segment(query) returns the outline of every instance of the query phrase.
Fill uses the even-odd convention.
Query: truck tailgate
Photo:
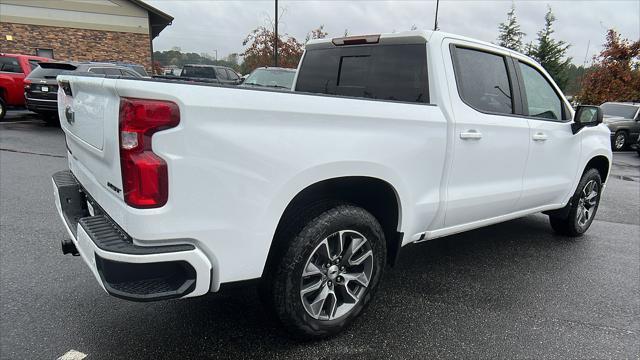
[[[118,129],[120,98],[117,94],[115,86],[117,80],[99,77],[61,75],[57,78],[61,85],[58,92],[58,108],[61,126],[66,136],[67,147],[70,153],[69,160],[69,167],[80,180],[86,179],[83,184],[90,191],[98,185],[107,189],[112,194],[122,199],[122,192],[113,190],[122,189],[122,185],[119,155],[119,142]]]

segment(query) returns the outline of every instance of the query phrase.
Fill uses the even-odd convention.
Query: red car
[[[24,90],[24,79],[33,69],[37,67],[39,62],[43,62],[50,61],[50,59],[42,57],[28,55],[10,54],[0,53],[0,121],[4,118],[8,107],[22,107],[25,105]]]

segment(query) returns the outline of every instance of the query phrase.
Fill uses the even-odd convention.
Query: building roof
[[[149,12],[150,33],[152,39],[158,36],[163,29],[167,26],[171,24],[174,19],[173,17],[158,9],[150,5],[141,0],[129,0],[133,3],[141,7]]]

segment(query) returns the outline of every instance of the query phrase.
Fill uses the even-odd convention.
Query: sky
[[[213,0],[145,0],[151,5],[173,16],[175,20],[153,42],[154,50],[166,50],[179,46],[182,51],[215,54],[220,58],[234,52],[241,53],[244,48],[241,41],[256,27],[268,24],[274,17],[274,0],[251,0],[235,1]],[[304,0],[279,0],[280,11],[284,12],[279,22],[279,32],[288,34],[303,42],[307,33],[323,24],[330,37],[342,37],[346,28],[350,35],[396,32],[408,30],[414,25],[420,29],[433,29],[436,1],[424,0],[396,1],[370,0],[349,1],[329,0],[320,1]],[[554,24],[555,38],[571,44],[568,53],[576,64],[590,63],[592,56],[599,53],[605,40],[606,29],[613,28],[630,40],[640,39],[640,0],[515,0],[516,13],[522,29],[526,34],[525,43],[535,40],[537,32],[542,28],[547,7],[551,7],[557,19]],[[498,24],[506,20],[506,14],[512,4],[512,0],[441,0],[438,19],[439,30],[497,43]]]

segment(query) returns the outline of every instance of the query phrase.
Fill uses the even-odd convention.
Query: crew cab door
[[[447,202],[445,218],[445,227],[460,225],[508,214],[514,212],[522,190],[522,179],[527,159],[530,133],[527,118],[514,115],[521,111],[518,83],[514,77],[513,64],[508,52],[498,49],[456,40],[455,43],[443,42],[443,53],[447,67],[449,89],[455,121],[451,164],[447,192]]]
[[[551,80],[538,66],[523,59],[513,59],[519,79],[523,105],[523,115],[527,117],[530,129],[530,142],[528,160],[523,182],[523,192],[518,207],[522,209],[531,209],[543,206],[559,204],[572,192],[579,159],[581,134],[573,134],[571,127],[571,114],[569,106]]]

